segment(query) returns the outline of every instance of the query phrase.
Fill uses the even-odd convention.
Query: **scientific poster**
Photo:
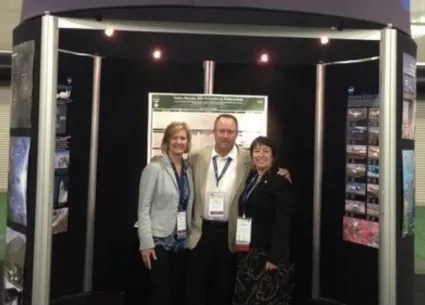
[[[363,245],[375,248],[379,248],[379,217],[380,213],[379,204],[379,135],[380,131],[379,124],[379,97],[376,95],[357,95],[350,93],[348,98],[347,109],[346,152],[345,216],[343,220],[343,239],[346,241]]]
[[[408,54],[403,53],[403,101],[402,124],[402,139],[415,140],[415,128],[416,106],[416,59]]]
[[[28,167],[30,147],[30,137],[12,137],[10,138],[9,159],[8,195],[8,213],[7,215],[8,223],[19,225],[25,227],[27,224],[27,183]]]
[[[210,144],[214,143],[212,131],[215,119],[220,114],[225,113],[234,115],[238,119],[239,127],[239,133],[236,143],[243,147],[249,148],[252,140],[261,135],[267,135],[267,96],[223,95],[188,94],[174,93],[150,93],[149,98],[150,112],[149,125],[148,162],[153,156],[162,154],[160,148],[164,130],[168,124],[174,121],[185,121],[190,127],[192,131],[192,149],[196,150]]]
[[[33,91],[33,75],[34,53],[34,40],[31,41],[27,41],[13,47],[12,58],[12,66],[11,85],[12,89],[11,112],[11,123],[10,121],[11,128],[31,128],[32,97]]]
[[[26,236],[20,232],[16,231],[9,227],[6,227],[5,246],[5,254],[4,277],[4,290],[5,288],[4,297],[5,305],[18,305],[22,304],[24,275],[24,268],[26,248]]]
[[[405,237],[409,235],[413,235],[414,231],[415,221],[415,155],[413,150],[402,150],[403,186],[403,215],[402,236]]]

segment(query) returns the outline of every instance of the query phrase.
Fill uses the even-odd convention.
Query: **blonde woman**
[[[151,162],[143,170],[140,183],[138,217],[139,228],[140,250],[144,264],[149,270],[152,287],[151,305],[178,305],[183,304],[187,251],[194,195],[192,170],[183,156],[191,150],[191,133],[187,124],[183,122],[173,122],[166,127],[162,142],[162,149],[164,156],[157,162]]]

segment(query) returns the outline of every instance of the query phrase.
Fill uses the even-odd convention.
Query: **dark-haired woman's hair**
[[[266,146],[270,148],[272,153],[273,158],[275,158],[277,154],[276,150],[276,146],[274,142],[270,139],[266,137],[262,136],[260,136],[253,140],[250,147],[250,153],[252,157],[254,149],[258,146]]]

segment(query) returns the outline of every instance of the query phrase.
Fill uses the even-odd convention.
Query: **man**
[[[189,247],[191,251],[187,281],[186,300],[186,305],[230,305],[233,292],[236,268],[235,243],[238,212],[238,201],[251,168],[251,163],[249,151],[239,148],[235,143],[238,133],[238,121],[233,115],[223,114],[216,118],[214,128],[215,145],[208,146],[196,152],[190,154],[188,159],[194,173],[195,199],[193,210],[192,229],[190,234]],[[289,178],[289,173],[283,169],[278,172]]]

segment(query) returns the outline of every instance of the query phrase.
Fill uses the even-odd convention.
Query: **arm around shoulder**
[[[158,177],[161,166],[158,162],[150,162],[143,170],[141,176],[139,187],[138,215],[139,230],[138,230],[140,242],[140,250],[154,248],[154,244],[152,235],[150,213],[151,206],[154,200],[154,196]]]

